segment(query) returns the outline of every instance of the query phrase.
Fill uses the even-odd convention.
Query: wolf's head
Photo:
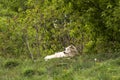
[[[67,53],[70,54],[78,54],[78,52],[75,46],[71,45],[67,47],[66,46],[65,51],[66,55]]]

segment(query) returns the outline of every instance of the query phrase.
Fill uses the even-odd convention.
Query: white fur
[[[76,55],[77,53],[78,55],[78,52],[76,48],[72,45],[68,46],[66,49],[65,47],[65,51],[54,53],[56,54],[49,55],[44,58],[45,60],[46,61],[50,59],[57,58],[68,57],[72,57]]]
[[[52,55],[49,55],[44,58],[45,60],[46,61],[50,59],[57,58],[65,57],[67,56],[63,53],[65,52],[59,52]]]
[[[66,52],[68,56],[72,57],[78,54],[78,52],[75,46],[71,45],[65,48],[65,54]]]

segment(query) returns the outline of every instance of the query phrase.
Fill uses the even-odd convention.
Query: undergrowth
[[[120,80],[120,57],[112,59],[104,60],[102,61],[100,58],[100,57],[93,55],[95,56],[88,55],[84,55],[76,57],[70,59],[66,58],[54,59],[48,61],[44,61],[43,57],[38,59],[34,62],[29,59],[25,59],[17,58],[19,59],[11,58],[7,58],[0,57],[0,80]],[[98,59],[95,62],[94,58]]]

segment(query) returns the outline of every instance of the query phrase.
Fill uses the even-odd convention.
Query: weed
[[[6,63],[5,61],[4,67],[7,68],[13,68],[19,65],[20,64],[16,61],[7,61]]]

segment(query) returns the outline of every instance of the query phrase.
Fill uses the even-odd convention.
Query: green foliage
[[[18,66],[20,64],[16,61],[7,61],[6,63],[5,61],[4,67],[7,68],[12,68]]]
[[[120,1],[118,0],[73,0],[22,0],[1,0],[0,3],[0,37],[0,54],[4,55],[13,56],[19,56],[25,54],[31,56],[29,55],[36,57],[43,56],[47,54],[51,54],[57,51],[65,50],[63,49],[70,44],[74,44],[77,48],[80,53],[99,53],[104,52],[108,53],[114,51],[112,52],[116,52],[120,49],[119,45],[120,37],[119,39],[120,30],[119,26],[120,26],[119,22],[120,20],[120,5]]]
[[[33,70],[27,70],[23,73],[25,77],[26,76],[30,76],[35,75],[35,71]]]

